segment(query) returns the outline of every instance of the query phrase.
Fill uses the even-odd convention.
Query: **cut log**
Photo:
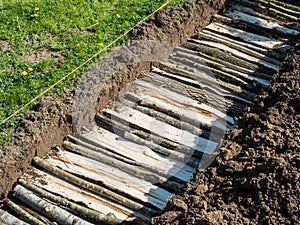
[[[165,178],[139,167],[125,163],[123,162],[107,156],[99,152],[96,152],[86,148],[75,145],[65,145],[67,146],[63,146],[69,150],[70,150],[84,155],[103,163],[107,164],[127,173],[153,183],[160,183],[165,185],[169,188],[177,192],[181,187],[181,185],[175,182],[171,181],[169,181]],[[95,138],[85,137],[84,140],[94,144],[95,145],[97,145],[97,142],[93,139]]]
[[[233,37],[238,38],[249,43],[252,43],[265,48],[273,50],[276,46],[284,44],[283,43],[283,42],[265,36],[259,35],[241,30],[218,22],[214,22],[210,24],[205,28],[214,31],[215,31],[220,33],[229,35]]]
[[[142,220],[148,221],[151,219],[146,216],[114,202],[90,191],[84,189],[69,182],[66,182],[59,177],[55,175],[53,175],[46,171],[42,171],[33,167],[29,173],[23,175],[22,179],[26,180],[34,185],[43,189],[46,191],[70,200],[79,204],[85,207],[98,211],[103,215],[110,215],[120,220],[124,221],[132,216],[136,216]]]
[[[159,188],[148,182],[143,181],[114,168],[98,162],[94,160],[83,157],[73,153],[67,152],[68,156],[75,165],[79,173],[74,173],[68,166],[68,162],[62,159],[58,159],[54,157],[47,159],[47,162],[53,164],[53,165],[63,169],[65,171],[96,184],[110,190],[134,201],[148,203],[161,210],[164,208],[167,201],[167,199],[171,197],[171,193]]]
[[[94,192],[98,194],[114,201],[115,201],[135,210],[140,211],[146,214],[147,215],[154,215],[156,211],[145,206],[139,203],[133,201],[113,192],[100,186],[87,181],[83,179],[77,177],[60,169],[59,168],[52,165],[38,157],[34,157],[34,162],[38,165],[64,179],[77,185]]]
[[[217,42],[226,45],[230,47],[238,50],[242,52],[257,58],[273,64],[277,65],[281,67],[283,63],[282,62],[275,59],[269,57],[259,52],[253,50],[243,45],[238,44],[235,42],[227,38],[219,37],[202,32],[198,34],[198,36],[199,38],[204,39],[210,41]]]
[[[285,27],[280,25],[276,22],[270,21],[254,16],[236,10],[231,12],[227,12],[223,15],[229,16],[228,17],[233,19],[236,21],[241,21],[257,26],[261,28],[270,30],[270,32],[276,32],[283,36],[289,35],[291,36],[295,36],[299,34],[300,32],[296,30]]]
[[[0,222],[5,225],[7,224],[9,225],[13,225],[11,224],[16,225],[14,224],[19,225],[30,225],[30,224],[25,222],[21,220],[4,210],[0,208]]]
[[[63,209],[48,202],[39,197],[32,192],[20,185],[18,185],[13,189],[15,197],[36,210],[40,213],[53,220],[61,224],[70,225],[92,225],[92,223],[87,222]]]
[[[29,224],[36,225],[46,225],[45,223],[41,221],[37,218],[27,212],[22,208],[18,205],[13,202],[9,199],[5,199],[4,201],[9,208],[15,212],[22,218],[23,218],[27,221],[31,223]]]
[[[196,43],[204,45],[226,51],[233,55],[250,62],[256,63],[268,68],[272,69],[277,72],[279,71],[280,67],[280,66],[269,63],[263,60],[249,55],[241,52],[225,45],[223,44],[213,42],[209,41],[204,41],[193,39],[192,41]]]
[[[205,153],[211,154],[215,151],[218,144],[196,136],[188,132],[180,130],[170,125],[157,120],[151,117],[136,110],[123,106],[118,106],[118,111],[114,111],[106,109],[105,108],[105,112],[117,118],[126,120],[130,124],[135,124],[135,125],[152,132],[155,134],[168,139],[202,152],[207,152]],[[187,114],[184,116],[190,116],[190,119],[195,117],[197,121],[197,117],[200,118],[199,114],[191,112],[187,112],[182,109],[176,109],[175,113],[180,113],[177,115],[182,115]],[[173,106],[169,105],[168,104],[168,108]],[[213,124],[210,125],[215,125],[214,121]]]
[[[19,179],[19,183],[31,191],[37,194],[41,197],[49,200],[56,203],[59,206],[68,208],[76,212],[81,218],[92,220],[101,223],[111,224],[112,225],[121,224],[123,221],[109,214],[110,215],[105,215],[95,210],[90,209],[86,207],[79,205],[59,196],[55,195],[36,186],[28,182],[23,179]]]

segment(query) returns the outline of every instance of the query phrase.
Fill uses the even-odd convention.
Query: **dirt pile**
[[[153,219],[153,224],[233,224],[300,224],[300,121],[300,46],[298,42],[297,51],[291,56],[286,61],[279,75],[275,77],[268,89],[258,96],[254,106],[248,109],[244,116],[239,120],[239,124],[231,130],[226,137],[221,148],[221,152],[213,165],[204,171],[198,171],[182,196],[175,196],[170,202],[165,212],[160,216]]]

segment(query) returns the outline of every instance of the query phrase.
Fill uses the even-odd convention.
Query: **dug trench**
[[[297,216],[292,216],[299,211],[295,206],[299,200],[299,193],[297,193],[297,182],[290,183],[281,190],[279,186],[271,190],[272,197],[276,191],[289,191],[289,198],[280,197],[283,201],[275,200],[274,205],[283,204],[289,200],[296,203],[290,206],[290,213],[280,215],[281,209],[268,211],[269,204],[274,198],[268,197],[269,191],[262,192],[261,196],[251,195],[250,189],[256,186],[257,191],[266,187],[258,185],[265,180],[268,187],[271,185],[267,182],[274,176],[269,172],[271,177],[264,177],[262,172],[256,173],[256,165],[261,167],[257,171],[266,171],[281,169],[288,163],[280,163],[278,157],[271,156],[272,148],[276,155],[287,150],[291,154],[297,150],[297,137],[294,133],[299,125],[296,118],[299,113],[299,103],[291,97],[296,96],[299,85],[297,81],[297,72],[293,72],[296,78],[293,80],[282,72],[274,78],[270,87],[257,98],[243,117],[243,98],[251,99],[248,95],[260,93],[266,86],[265,81],[273,76],[268,74],[271,68],[264,65],[276,64],[279,69],[280,61],[285,57],[281,52],[286,49],[285,41],[289,40],[287,46],[293,46],[297,36],[284,34],[276,31],[270,39],[280,45],[276,51],[264,51],[268,47],[255,44],[244,45],[241,40],[231,39],[235,42],[228,43],[231,34],[222,36],[222,29],[216,25],[221,23],[228,28],[228,23],[235,23],[235,29],[242,29],[243,26],[257,32],[254,24],[250,25],[243,21],[237,22],[239,14],[235,14],[233,19],[229,19],[233,12],[220,16],[214,16],[214,24],[207,28],[205,32],[200,32],[211,21],[211,17],[223,6],[224,1],[188,1],[183,6],[173,8],[169,11],[156,14],[155,18],[132,32],[132,40],[163,40],[176,45],[186,43],[173,58],[173,62],[180,60],[182,56],[187,56],[189,60],[184,63],[189,65],[191,60],[197,60],[191,52],[200,51],[202,57],[210,68],[215,68],[219,77],[225,77],[234,83],[245,84],[236,103],[232,104],[232,98],[226,98],[226,104],[230,106],[227,113],[232,118],[233,116],[240,117],[238,126],[233,128],[225,138],[220,154],[214,164],[205,172],[198,171],[193,179],[188,185],[186,192],[181,196],[176,196],[172,198],[166,212],[160,217],[155,218],[153,222],[159,224],[192,224],[204,222],[219,224],[232,222],[237,223],[251,222],[256,223],[262,220],[271,223],[277,216],[284,223],[290,220],[297,221]],[[71,88],[58,98],[46,97],[34,109],[27,113],[25,118],[22,122],[23,128],[16,132],[16,142],[1,153],[1,184],[2,196],[5,200],[2,212],[2,219],[14,210],[14,203],[20,203],[16,196],[26,187],[33,191],[31,184],[38,186],[42,185],[44,189],[49,191],[47,200],[49,200],[49,193],[55,193],[52,189],[59,186],[48,185],[55,180],[39,171],[31,169],[27,172],[33,159],[36,165],[50,170],[59,177],[67,174],[58,175],[56,171],[69,170],[62,164],[55,164],[58,169],[54,171],[42,162],[50,163],[54,162],[50,154],[50,160],[39,161],[56,145],[75,151],[78,146],[64,140],[69,135],[68,141],[72,141],[72,117],[72,108],[74,101],[75,88]],[[169,64],[154,64],[150,62],[142,62],[129,67],[104,82],[103,89],[99,90],[100,95],[97,102],[95,111],[77,122],[79,127],[95,117],[102,126],[107,125],[108,129],[111,122],[105,116],[111,113],[107,108],[104,114],[97,114],[114,100],[120,89],[133,81],[143,73],[142,79],[134,88],[139,91],[130,91],[128,97],[135,98],[137,94],[149,92],[145,83],[154,77],[158,79],[152,84],[159,85],[169,81],[171,77],[177,74],[172,91],[187,88],[186,81],[189,74]],[[122,213],[132,219],[138,218],[141,222],[150,221],[143,213],[127,209],[131,207],[138,207],[145,200],[137,197],[133,198],[127,193],[126,197],[120,200],[128,200],[125,208],[112,204],[115,208],[114,213],[120,214],[118,219],[123,218]],[[249,60],[239,60],[243,56],[233,57],[229,55],[239,54],[235,51],[230,54],[223,54],[230,51],[228,47],[234,47],[238,46],[238,50],[242,52],[249,47],[253,50],[259,49],[259,53],[252,51],[252,57],[264,53],[264,59],[257,63],[264,66],[257,67],[252,63],[244,63]],[[149,111],[149,106],[155,109],[154,105],[144,101],[134,109],[150,115],[154,113],[158,117],[160,116],[176,127],[176,122],[171,114],[172,110],[163,108],[159,112],[155,110]],[[282,117],[281,108],[287,109],[294,120],[290,122],[293,126],[288,134],[289,140],[282,130],[288,128],[290,123],[288,118],[280,123],[274,114]],[[44,216],[36,216],[37,209],[31,205],[31,210],[22,203],[20,208],[29,210],[29,214],[34,215],[46,224],[51,224],[56,218]],[[277,96],[286,96],[290,100],[291,107],[274,103]],[[254,85],[247,86],[242,80],[253,81],[253,77],[244,76],[246,71],[252,71],[250,75],[261,76]],[[135,144],[141,141],[141,137],[148,134],[138,131],[139,137],[133,136],[125,130],[124,137],[130,140],[134,137]],[[147,201],[142,211],[152,212],[154,203],[156,211],[160,203],[156,199],[152,206]],[[285,65],[284,70],[290,67],[297,70],[297,63],[288,63],[298,58],[296,52]],[[189,97],[198,97],[201,93],[197,88],[188,86]],[[100,214],[109,216],[99,220],[114,223],[120,223],[115,216],[111,217],[109,213]],[[268,117],[262,111],[270,108],[271,123],[264,123]],[[296,23],[290,22],[288,26],[281,26],[288,31],[297,32],[291,26]],[[291,164],[297,166],[299,156],[293,154]],[[175,182],[164,182],[167,187],[166,191],[171,191]],[[212,40],[219,44],[221,51],[214,49],[210,44]],[[292,19],[286,15],[282,15],[284,19],[279,20],[281,25]],[[163,147],[154,146],[155,150],[167,151],[166,146],[171,143],[167,142]],[[243,174],[253,174],[253,178],[249,184]],[[263,149],[265,155],[257,153],[257,157],[251,157],[258,149]],[[87,73],[98,73],[97,68],[92,66]],[[213,29],[220,29],[218,35],[212,35]],[[240,75],[241,79],[233,78],[227,74]],[[258,127],[247,127],[247,123],[252,125],[254,120]],[[151,149],[154,145],[148,142],[142,142]],[[113,195],[113,201],[119,200],[119,191],[117,195]],[[230,60],[225,63],[221,60],[225,55]],[[123,129],[122,123],[117,123],[113,126]],[[186,128],[193,132],[198,132],[187,124]],[[263,164],[263,159],[267,154],[268,164]],[[59,195],[70,200],[72,196],[64,196],[61,191]],[[180,81],[178,75],[185,77],[185,82]],[[295,179],[299,173],[292,168]],[[101,184],[110,190],[114,190],[107,184]],[[234,155],[238,155],[236,161],[230,160]],[[271,107],[272,102],[277,107],[277,111]],[[18,218],[17,213],[13,211],[12,215],[17,216],[10,219]],[[15,183],[25,172],[27,175]],[[226,90],[236,90],[233,85]],[[91,148],[93,146],[82,143],[83,146]],[[14,191],[6,198],[14,185]],[[227,203],[231,206],[222,211]],[[292,80],[289,86],[285,84],[288,80]],[[247,91],[251,87],[256,90],[251,92]],[[27,217],[24,221],[35,221]],[[268,17],[260,14],[260,18],[270,18]],[[91,209],[97,209],[94,202]],[[122,103],[126,106],[130,99]],[[184,152],[185,148],[181,146],[180,151]],[[96,218],[91,218],[87,221],[94,221]],[[284,91],[281,95],[276,90]],[[51,200],[59,205],[58,200]],[[257,7],[258,12],[264,8]],[[278,129],[268,133],[267,129],[271,130]],[[244,155],[240,159],[238,153]],[[174,155],[180,158],[180,153]],[[132,199],[139,200],[131,203]],[[256,176],[263,176],[260,180]],[[249,192],[245,197],[245,190]],[[245,10],[243,7],[236,10]],[[227,85],[221,82],[224,88]],[[277,139],[279,143],[277,152]],[[296,192],[291,191],[292,186]],[[74,175],[74,170],[69,172]],[[111,204],[102,200],[107,205]],[[270,163],[270,167],[264,168]],[[242,184],[236,186],[236,182]],[[282,88],[281,84],[288,89]],[[64,163],[69,164],[67,159]],[[239,1],[246,3],[250,1]],[[202,132],[200,136],[206,135]],[[250,164],[246,166],[243,162]],[[163,191],[168,199],[167,193]],[[269,40],[264,41],[270,44]],[[272,96],[275,92],[278,95]],[[68,159],[73,155],[69,154]],[[162,116],[163,112],[167,116]],[[275,55],[276,60],[272,59]],[[295,87],[291,90],[290,86]],[[247,144],[242,143],[246,140]],[[279,137],[276,136],[279,131]],[[123,162],[127,160],[122,158]],[[109,196],[105,197],[111,200]],[[276,172],[272,173],[276,176]]]

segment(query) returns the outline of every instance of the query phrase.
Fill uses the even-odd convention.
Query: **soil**
[[[153,219],[152,224],[158,225],[177,224],[300,224],[300,114],[300,40],[296,52],[291,56],[286,61],[279,75],[275,76],[270,87],[258,96],[253,107],[247,109],[247,111],[239,121],[239,125],[232,128],[225,138],[220,150],[220,154],[212,165],[204,171],[198,171],[194,176],[183,195],[173,197],[163,214]]]
[[[39,100],[31,109],[27,111],[25,116],[20,120],[18,125],[13,129],[14,135],[13,141],[10,145],[0,149],[0,175],[1,179],[0,186],[0,198],[6,197],[16,181],[23,173],[27,171],[34,156],[42,156],[48,153],[53,146],[62,144],[64,137],[73,132],[72,129],[72,109],[76,83],[60,95],[46,96]],[[211,16],[217,12],[223,5],[226,0],[188,0],[181,6],[174,7],[167,11],[158,12],[151,20],[135,29],[132,33],[131,40],[158,40],[167,41],[173,44],[180,44],[186,41],[188,37],[196,34],[206,25],[210,22]],[[121,82],[124,85],[138,76],[140,71],[144,70],[149,68],[150,63],[133,65],[124,72],[112,77],[102,87],[99,91],[99,95],[95,112],[107,105],[117,93]],[[57,55],[46,49],[42,49],[41,51],[27,57],[26,59],[36,61],[50,57],[57,60]],[[91,67],[83,76],[87,73],[98,73],[95,67]],[[64,59],[58,56],[59,61]],[[90,118],[82,118],[84,120]]]
[[[7,51],[11,50],[11,48],[10,44],[8,40],[0,40],[0,51],[4,52]]]

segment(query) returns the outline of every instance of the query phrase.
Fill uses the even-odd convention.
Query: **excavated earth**
[[[298,38],[296,50],[285,62],[279,74],[274,77],[270,86],[257,97],[253,106],[247,108],[245,114],[238,118],[238,124],[231,129],[226,136],[221,147],[221,151],[212,165],[204,171],[197,171],[184,193],[172,198],[162,215],[153,218],[152,224],[300,224],[299,214],[300,196],[299,170],[300,166],[300,82],[300,43]],[[0,151],[0,197],[6,197],[16,181],[27,171],[34,156],[44,156],[55,145],[61,145],[64,137],[72,133],[72,110],[75,87],[67,90],[59,96],[46,96],[29,111],[19,123],[19,128],[15,129],[14,142]],[[173,8],[167,12],[160,12],[152,19],[142,26],[135,29],[132,34],[132,40],[161,40],[176,44],[185,43],[188,38],[198,33],[209,23],[212,15],[222,8],[225,0],[194,0],[186,2],[183,6]],[[116,85],[130,83],[135,76],[123,76],[126,77],[104,87],[106,95],[98,103],[98,110],[107,105],[117,93]],[[137,73],[150,67],[147,63],[131,66],[124,72],[128,74]]]

